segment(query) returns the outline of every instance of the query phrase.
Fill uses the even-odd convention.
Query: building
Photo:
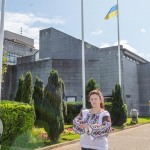
[[[60,76],[63,80],[65,84],[66,90],[66,101],[74,101],[82,99],[82,71],[81,58],[82,54],[81,47],[81,40],[64,33],[53,28],[49,28],[40,31],[40,40],[39,47],[40,50],[33,53],[28,54],[22,57],[18,57],[16,64],[9,66],[9,70],[5,75],[7,79],[2,86],[6,87],[2,92],[4,99],[8,99],[14,96],[16,90],[18,79],[21,75],[28,71],[31,71],[33,76],[33,83],[35,80],[36,76],[40,77],[44,82],[46,86],[49,74],[49,73],[52,68],[58,70]],[[121,45],[121,68],[123,97],[128,106],[128,111],[134,108],[139,110],[140,115],[150,115],[148,104],[150,97],[150,63],[146,60],[124,48]],[[92,76],[96,80],[97,84],[103,93],[104,97],[111,97],[113,88],[118,81],[118,47],[116,46],[105,48],[99,48],[95,46],[85,42],[85,59],[86,81],[88,81]]]

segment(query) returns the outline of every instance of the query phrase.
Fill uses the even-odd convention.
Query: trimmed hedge
[[[79,114],[82,109],[82,102],[66,102],[67,106],[67,115],[64,115],[65,124],[72,124],[73,119]],[[104,103],[105,107],[105,111],[106,110],[110,112],[111,106],[112,108],[112,103],[110,102],[106,102]]]
[[[82,108],[82,102],[66,102],[67,106],[67,115],[64,116],[64,120],[66,124],[72,124],[73,119],[79,114]]]
[[[3,123],[3,128],[4,128],[2,136],[2,147],[3,145],[8,146],[12,145],[16,146],[20,146],[21,144],[21,142],[20,141],[24,142],[28,142],[28,138],[29,138],[28,134],[26,134],[26,138],[25,139],[25,135],[23,139],[18,141],[18,137],[22,137],[23,134],[30,132],[34,124],[34,117],[35,119],[34,112],[34,107],[28,104],[11,101],[2,100],[1,102],[0,100],[0,117]]]

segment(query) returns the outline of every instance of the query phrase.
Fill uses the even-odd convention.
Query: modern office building
[[[33,78],[33,85],[36,77],[38,77],[43,80],[46,86],[49,74],[49,73],[52,68],[58,70],[60,76],[63,80],[65,84],[66,90],[66,101],[78,101],[82,99],[82,60],[81,40],[73,37],[67,34],[53,28],[49,28],[40,31],[40,36],[39,51],[35,50],[33,44],[33,40],[26,38],[21,35],[17,35],[13,33],[10,33],[13,40],[5,46],[7,52],[8,51],[7,47],[11,47],[12,49],[8,48],[10,53],[14,53],[17,39],[14,35],[21,37],[23,37],[18,39],[22,39],[21,43],[24,43],[24,49],[18,47],[17,59],[14,64],[9,65],[8,71],[5,75],[2,93],[3,99],[8,99],[13,97],[17,87],[18,78],[27,71],[31,71]],[[123,97],[125,102],[128,106],[128,111],[134,108],[139,110],[140,115],[149,115],[149,111],[148,102],[150,99],[150,63],[143,58],[135,54],[121,46],[121,70]],[[85,42],[85,66],[86,82],[92,77],[95,79],[97,84],[103,93],[104,97],[111,97],[113,88],[118,81],[118,47],[116,46],[105,48],[99,48],[95,46]],[[17,44],[20,44],[20,40],[19,41]],[[4,46],[6,43],[4,41]]]

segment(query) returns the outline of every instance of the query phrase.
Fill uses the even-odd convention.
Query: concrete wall
[[[21,56],[33,55],[37,50],[30,47],[25,46],[27,45],[22,44],[7,40],[5,40],[4,43],[4,51],[20,55]]]
[[[112,47],[110,48],[100,49],[99,52],[100,65],[99,63],[100,71],[100,88],[103,93],[104,96],[111,96],[112,94],[112,90],[114,87],[117,82],[118,84],[119,79],[118,66],[118,57],[117,53],[118,53],[117,47]]]
[[[7,39],[12,40],[16,40],[28,45],[29,46],[34,47],[34,40],[28,37],[26,37],[22,35],[17,34],[6,30],[4,32],[4,38]]]
[[[138,67],[139,83],[140,87],[139,86],[140,102],[140,113],[143,115],[148,115],[146,114],[150,115],[148,104],[148,102],[150,99],[150,63],[146,63],[148,64],[139,64]]]
[[[41,30],[40,33],[40,50],[39,57],[42,58],[46,58],[48,57],[54,59],[77,59],[81,58],[81,41],[70,36],[57,30],[53,28],[48,28],[50,29]]]
[[[44,84],[46,85],[48,81],[48,76],[49,78],[50,71],[52,67],[52,61],[50,60],[41,60],[43,61],[38,61],[34,62],[24,63],[12,66],[9,66],[9,70],[5,75],[4,81],[6,81],[3,84],[3,88],[4,90],[2,91],[3,99],[10,99],[10,94],[11,96],[13,92],[13,97],[15,97],[16,92],[19,79],[19,77],[29,71],[32,73],[33,81],[33,85],[34,85],[36,77],[38,77],[43,80]]]
[[[134,61],[124,56],[122,60],[122,81],[123,81],[122,85],[123,91],[123,96],[125,101],[128,106],[128,113],[129,111],[129,114],[131,109],[135,109],[139,110],[139,82],[138,78],[137,63]]]
[[[14,95],[15,94],[13,89],[16,89],[17,83],[16,84],[17,76],[17,69],[15,65],[10,65],[12,66],[8,66],[7,71],[3,76],[2,89],[2,99],[6,100],[11,99],[13,99]]]
[[[118,63],[117,50],[117,46],[113,46],[115,47],[101,49],[89,44],[85,42],[85,58],[88,63],[86,65],[86,79],[88,79],[88,76],[92,76],[94,71],[95,72],[94,77],[99,80],[98,81],[97,83],[105,95],[111,95],[112,91],[112,89],[118,80]],[[48,57],[52,59],[76,59],[81,60],[82,57],[81,40],[75,38],[57,30],[52,28],[48,28],[50,29],[41,30],[40,33],[40,51],[39,56],[40,58],[44,58]],[[97,62],[97,65],[93,68],[92,69],[91,65],[93,62]],[[73,66],[74,69],[77,66]],[[82,64],[80,64],[81,68]]]
[[[54,59],[56,60],[52,60],[52,68],[58,70],[60,76],[63,80],[65,84],[66,90],[66,96],[69,97],[76,97],[76,100],[81,100],[82,96],[82,68],[81,60],[74,60],[64,59],[66,60],[60,59],[58,60]],[[87,61],[86,62],[86,69],[85,67],[86,73],[86,82],[92,77],[94,77],[98,84],[100,80],[99,72],[99,68],[97,66],[99,63],[99,61],[95,61],[89,60]],[[98,75],[97,73],[98,71]]]

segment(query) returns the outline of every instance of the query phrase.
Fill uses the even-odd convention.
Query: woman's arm
[[[94,124],[90,125],[89,129],[92,140],[102,138],[100,137],[108,136],[109,133],[111,129],[111,121],[110,116],[104,116],[102,120],[102,125],[96,124]]]
[[[85,128],[81,125],[83,125],[83,116],[82,111],[78,116],[74,118],[73,123],[73,129],[75,133],[80,134],[80,135],[85,133]]]

